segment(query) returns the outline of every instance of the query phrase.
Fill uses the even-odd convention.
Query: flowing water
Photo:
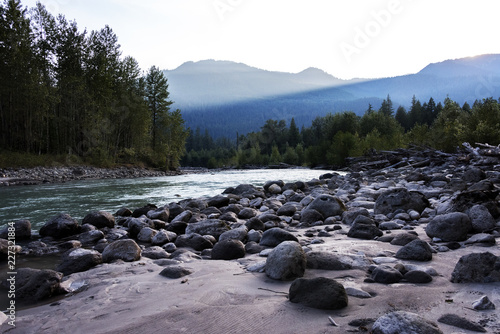
[[[268,180],[281,180],[285,182],[309,181],[329,171],[323,170],[299,169],[260,169],[258,170],[230,170],[211,173],[187,174],[176,176],[156,177],[129,179],[111,179],[74,181],[66,183],[26,186],[0,187],[0,227],[5,225],[9,222],[21,219],[27,219],[31,221],[33,230],[37,231],[52,217],[61,212],[67,213],[77,219],[82,219],[89,211],[102,210],[113,213],[123,206],[132,209],[151,203],[159,206],[189,198],[208,197],[220,194],[228,187],[235,187],[240,184],[252,184],[256,186],[261,186]]]

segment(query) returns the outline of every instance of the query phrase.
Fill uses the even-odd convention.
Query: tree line
[[[26,154],[63,156],[68,163],[89,163],[104,165],[120,162],[140,163],[169,169],[176,168],[183,152],[187,133],[180,110],[171,110],[167,80],[159,69],[153,65],[145,75],[133,57],[122,55],[116,35],[108,25],[97,31],[80,31],[75,21],[68,21],[62,14],[54,18],[40,2],[32,9],[23,8],[19,0],[4,0],[0,8],[0,148],[4,155],[10,152],[22,152]]]
[[[452,153],[464,142],[474,143],[479,142],[494,145],[500,144],[500,101],[492,98],[475,101],[472,107],[466,102],[462,106],[449,98],[437,104],[432,97],[427,102],[421,103],[414,95],[409,110],[400,105],[396,111],[388,95],[376,110],[370,104],[363,116],[357,116],[354,112],[346,111],[315,118],[310,126],[298,129],[293,118],[288,126],[284,120],[267,120],[260,131],[237,136],[236,142],[224,138],[224,145],[216,144],[206,130],[203,135],[199,129],[190,133],[183,162],[195,166],[216,167],[254,165],[273,165],[281,162],[294,165],[317,166],[323,165],[336,166],[344,166],[345,158],[367,154],[374,150],[389,150],[406,147],[411,144],[423,147],[430,147]],[[207,159],[196,159],[202,156]]]

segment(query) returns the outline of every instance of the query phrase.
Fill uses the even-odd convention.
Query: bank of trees
[[[388,150],[405,147],[411,144],[431,147],[448,152],[454,152],[464,142],[479,142],[494,145],[500,144],[500,101],[492,98],[477,100],[471,107],[467,102],[462,106],[448,98],[437,104],[432,97],[426,102],[422,103],[414,96],[408,111],[400,105],[395,111],[389,95],[377,110],[370,105],[361,117],[350,111],[332,114],[316,118],[309,127],[304,127],[299,131],[293,118],[289,125],[283,120],[267,120],[259,132],[254,132],[238,137],[236,143],[223,138],[224,146],[217,147],[207,131],[202,137],[199,130],[191,137],[202,143],[214,143],[213,149],[218,149],[219,154],[214,154],[207,146],[200,151],[196,146],[189,146],[187,156],[206,155],[206,162],[211,158],[210,164],[203,164],[201,160],[198,166],[220,167],[224,165],[270,165],[282,162],[295,165],[306,165],[310,166],[327,165],[343,166],[346,157],[363,155],[375,150]]]
[[[136,163],[141,162],[170,169],[176,167],[184,149],[184,144],[187,133],[179,110],[171,111],[167,80],[157,67],[152,67],[145,76],[134,58],[122,55],[116,34],[108,25],[98,31],[80,31],[75,21],[69,21],[62,15],[55,17],[39,2],[35,8],[28,10],[17,0],[4,0],[0,9],[0,148],[5,155],[11,152],[21,152],[27,154],[63,156],[71,163],[93,163],[99,165],[113,164],[118,161]]]

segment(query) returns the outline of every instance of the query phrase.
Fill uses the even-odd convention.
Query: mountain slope
[[[423,103],[433,97],[436,102],[443,101],[447,96],[461,104],[467,101],[470,105],[477,99],[500,96],[500,55],[483,55],[430,64],[416,74],[371,80],[358,79],[354,80],[342,80],[334,77],[319,69],[309,68],[296,74],[261,70],[239,63],[212,60],[185,63],[176,69],[165,72],[169,82],[169,89],[176,108],[180,108],[188,126],[193,129],[197,128],[206,129],[215,137],[259,130],[267,119],[284,119],[289,121],[293,116],[299,126],[309,126],[312,120],[329,112],[353,111],[359,115],[363,114],[370,102],[375,109],[379,107],[382,100],[390,95],[395,109],[400,105],[409,107],[413,95]]]

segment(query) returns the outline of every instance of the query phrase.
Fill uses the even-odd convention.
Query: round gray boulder
[[[451,282],[456,283],[483,283],[500,282],[500,258],[489,252],[483,253],[474,253],[463,256],[459,259],[451,275]]]
[[[260,241],[260,246],[275,247],[284,241],[293,241],[298,242],[298,239],[291,233],[280,228],[277,227],[266,230],[263,234]]]
[[[90,224],[94,226],[99,229],[102,228],[106,227],[113,228],[115,225],[115,219],[113,215],[111,213],[103,211],[93,211],[95,212],[91,212],[84,217],[82,221],[82,224]]]
[[[410,242],[404,246],[396,253],[395,257],[401,259],[407,260],[422,261],[432,261],[432,249],[427,242],[417,239]]]
[[[305,254],[299,243],[295,241],[284,241],[274,248],[268,256],[267,258],[265,271],[268,277],[278,280],[291,280],[303,276],[306,268],[307,263]]]
[[[325,194],[323,194],[315,199],[308,205],[307,209],[317,210],[325,218],[333,216],[342,215],[343,212],[347,210],[342,200],[337,197]]]
[[[386,215],[400,209],[406,212],[409,210],[414,210],[420,213],[427,207],[429,206],[429,202],[423,194],[419,192],[413,191],[409,191],[405,188],[395,188],[386,191],[379,196],[375,202],[374,211],[375,214],[382,214]]]
[[[73,218],[69,215],[64,213],[60,213],[50,219],[39,231],[40,236],[44,237],[48,236],[52,237],[56,239],[59,239],[80,233],[80,226],[77,220]]]
[[[102,255],[98,251],[80,248],[76,248],[76,249],[69,251],[62,256],[62,262],[57,266],[56,270],[63,273],[65,275],[69,275],[73,273],[85,271],[102,263]]]
[[[430,321],[416,314],[403,311],[396,311],[384,315],[378,318],[372,326],[372,333],[377,334],[444,334],[439,328],[436,323]]]
[[[435,217],[430,221],[426,227],[425,231],[427,235],[431,238],[436,237],[444,241],[462,241],[467,239],[467,235],[472,229],[472,225],[469,216],[464,213],[458,212],[454,212],[446,214],[439,215]]]
[[[469,210],[468,215],[471,221],[473,231],[477,233],[487,232],[493,230],[496,226],[496,222],[495,220],[487,208],[483,205],[475,205]]]
[[[246,252],[245,251],[245,245],[241,241],[234,239],[228,239],[217,242],[214,246],[211,253],[211,258],[217,260],[229,260],[241,258],[245,257]]]
[[[15,240],[27,240],[31,238],[31,224],[29,220],[19,220],[15,222],[14,221],[15,236]],[[8,239],[9,232],[8,228],[10,226],[6,226],[0,230],[0,238],[3,239]]]
[[[131,262],[139,260],[141,256],[141,249],[134,240],[130,239],[124,239],[115,241],[107,246],[104,250],[102,254],[103,258],[103,262],[108,263],[120,259],[126,262]]]

